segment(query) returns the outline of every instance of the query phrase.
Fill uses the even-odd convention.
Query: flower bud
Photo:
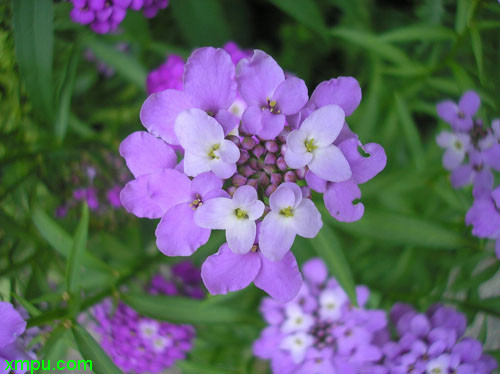
[[[242,142],[241,145],[242,148],[246,150],[251,150],[255,147],[256,143],[256,141],[251,137],[245,137]]]
[[[303,197],[307,198],[311,198],[311,191],[309,187],[307,186],[302,186],[301,189]]]
[[[265,191],[265,194],[268,198],[277,188],[277,186],[273,184],[272,184],[268,186]],[[269,206],[266,206],[266,210],[268,207]],[[269,209],[270,211],[270,208]]]
[[[243,149],[240,149],[240,158],[237,163],[239,165],[241,165],[247,162],[250,156],[249,155],[248,151]]]
[[[236,174],[232,177],[232,181],[233,185],[238,187],[246,184],[247,180],[248,179],[244,176],[240,174]]]
[[[228,141],[229,140],[239,147],[241,143],[241,142],[238,136],[232,135],[228,135],[230,136],[227,136]]]
[[[264,164],[269,165],[274,165],[276,162],[276,155],[272,153],[267,153],[264,159]]]
[[[280,142],[285,143],[286,143],[287,137],[290,132],[287,128],[283,129],[281,133],[279,134],[278,139]]]
[[[277,159],[276,164],[279,169],[283,171],[287,169],[288,168],[286,163],[282,155]]]
[[[264,154],[265,150],[265,149],[261,144],[257,145],[253,148],[252,153],[258,158],[259,158]]]
[[[280,148],[280,154],[284,156],[286,152],[287,148],[287,144],[282,144]]]
[[[258,161],[257,159],[253,158],[251,158],[249,162],[250,167],[254,169],[255,170],[259,170]]]
[[[234,193],[235,192],[237,187],[233,186],[231,186],[227,188],[226,190],[232,197]]]
[[[287,171],[284,175],[284,181],[287,182],[296,182],[297,178],[295,173],[292,171]]]
[[[271,173],[270,181],[273,185],[277,186],[281,183],[283,179],[282,175],[277,173],[273,173],[272,175]]]
[[[268,186],[270,181],[269,178],[266,173],[262,172],[260,172],[258,178],[257,177],[259,185],[263,187],[267,187]]]
[[[268,152],[275,153],[279,150],[279,147],[277,143],[273,140],[270,140],[265,142],[265,147]]]
[[[251,176],[255,173],[255,169],[252,168],[248,165],[244,165],[238,169],[238,172],[245,177],[247,177],[247,178]]]
[[[300,180],[304,179],[307,172],[308,171],[306,167],[301,167],[303,168],[296,169],[295,172],[296,175],[299,180]]]
[[[248,179],[246,185],[249,185],[255,188],[256,190],[258,186],[258,180],[253,178],[252,179]]]
[[[276,173],[277,169],[275,165],[265,165],[261,168],[268,174]]]
[[[266,205],[264,209],[264,214],[263,214],[264,216],[270,212],[271,210],[270,206]],[[268,197],[272,192],[270,192],[268,196],[267,194]],[[270,185],[269,187],[271,187]]]

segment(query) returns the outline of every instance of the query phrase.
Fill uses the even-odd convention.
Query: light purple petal
[[[453,147],[451,147],[447,149],[443,155],[443,165],[445,169],[449,170],[453,170],[461,164],[465,156],[465,151],[463,150],[458,150]]]
[[[304,263],[302,267],[302,271],[304,276],[307,281],[313,284],[318,285],[326,281],[328,274],[328,270],[323,260],[319,258],[313,258]]]
[[[124,208],[129,212],[140,218],[148,218],[152,219],[159,218],[164,214],[165,210],[160,205],[150,198],[147,187],[150,175],[145,175],[127,183],[120,194],[120,200]]]
[[[210,47],[196,49],[186,62],[184,77],[184,90],[192,97],[193,105],[206,111],[210,111],[215,115],[219,109],[227,109],[235,99],[236,95],[235,67],[228,53],[222,49],[217,49]]]
[[[239,255],[232,252],[226,244],[222,245],[217,253],[208,257],[203,264],[201,270],[201,275],[204,283],[211,294],[225,294],[245,288],[255,279],[261,267],[261,259],[257,253],[251,252],[244,255]]]
[[[157,246],[161,252],[168,256],[189,256],[195,252],[198,248],[206,243],[210,236],[210,230],[196,225],[194,221],[194,211],[189,203],[183,203],[170,208],[162,218],[158,225],[155,233],[157,238],[156,242]]]
[[[223,179],[227,179],[231,177],[235,174],[236,170],[236,164],[233,162],[227,162],[221,159],[210,160],[210,168],[216,176]]]
[[[140,175],[149,174],[165,168],[174,168],[177,163],[177,157],[173,149],[162,140],[146,132],[141,131],[130,134],[121,144],[119,150],[120,154],[126,161],[127,166],[135,177],[139,177]]]
[[[26,322],[19,313],[13,306],[13,305],[7,302],[0,301],[0,319],[1,323],[0,328],[0,348],[4,347],[14,342],[25,330],[26,326]]]
[[[312,160],[308,165],[309,169],[321,178],[333,182],[342,182],[350,179],[352,173],[348,162],[338,147],[333,145],[327,147],[314,150],[314,156]]]
[[[364,146],[361,145],[357,139],[351,138],[339,144],[340,149],[348,161],[352,172],[351,180],[358,184],[361,184],[366,182],[374,177],[386,167],[387,157],[383,148],[383,147],[375,143],[369,143]],[[369,156],[366,157],[359,153],[358,147],[362,149]]]
[[[476,236],[483,238],[491,237],[493,235],[497,234],[500,229],[500,214],[496,209],[495,203],[492,199],[480,198],[475,200],[473,204],[466,215],[466,224],[473,225],[472,233]]]
[[[279,327],[273,326],[268,326],[261,332],[260,336],[253,344],[253,351],[254,355],[262,359],[272,359],[275,351],[279,349],[279,345],[283,337],[280,331]]]
[[[281,82],[285,80],[284,72],[274,59],[261,50],[255,50],[251,59],[247,59],[241,60],[237,66],[236,73],[236,79],[238,83],[238,90],[240,94],[249,106],[254,105],[261,106],[267,104],[266,99],[271,99],[275,90]]]
[[[183,163],[183,167],[182,169],[185,174],[189,176],[196,176],[202,173],[206,173],[211,171],[210,159],[204,155],[200,155],[190,152],[186,152],[184,156]]]
[[[235,163],[239,160],[240,156],[240,152],[238,147],[231,141],[227,140],[223,140],[220,144],[220,149],[219,147],[218,153],[222,160],[228,163]]]
[[[249,134],[254,135],[258,134],[261,130],[263,125],[262,124],[262,119],[263,111],[260,106],[255,105],[253,106],[249,106],[244,112],[242,116],[242,124],[241,126],[243,131]]]
[[[280,83],[273,95],[273,99],[277,102],[278,108],[282,114],[289,115],[298,113],[304,106],[307,102],[308,98],[308,91],[305,82],[301,79],[295,77],[291,77]]]
[[[226,237],[228,245],[233,252],[240,254],[244,254],[250,251],[254,243],[256,235],[256,225],[254,221],[249,219],[236,219],[233,225],[226,229]]]
[[[270,212],[263,219],[260,231],[259,246],[262,253],[266,258],[272,261],[280,261],[283,257],[291,248],[295,239],[296,233],[292,225],[291,219],[282,217],[279,213]]]
[[[210,149],[214,144],[219,144],[224,138],[224,133],[222,128],[218,122],[203,111],[197,108],[193,108],[180,113],[175,120],[175,131],[180,144],[186,151],[202,156],[207,156]]]
[[[178,204],[187,202],[191,203],[194,199],[191,193],[191,180],[185,175],[173,169],[165,169],[150,176],[147,185],[147,190],[150,198],[160,206],[166,212],[172,207]]]
[[[233,222],[236,218],[234,214],[234,205],[231,199],[222,197],[218,198],[214,198],[207,201],[197,208],[194,216],[196,224],[201,227],[213,229],[225,229],[231,226]]]
[[[289,252],[279,261],[270,261],[262,255],[261,258],[262,263],[260,271],[254,281],[255,286],[263,290],[276,300],[282,302],[287,302],[293,299],[299,291],[302,284],[302,278],[295,258],[291,252]]]
[[[486,164],[490,167],[497,171],[500,171],[500,144],[494,144],[493,146],[483,152],[483,159]]]
[[[498,187],[494,189],[491,195],[498,209],[499,208],[500,210],[500,187]]]
[[[236,207],[237,206],[246,207],[248,206],[258,199],[258,197],[257,192],[255,188],[251,186],[241,186],[234,192],[233,197],[233,201]]]
[[[235,129],[236,129],[239,124],[240,120],[239,118],[229,111],[224,109],[223,110],[219,110],[216,115],[215,118],[222,127],[224,131],[224,135],[228,134]]]
[[[436,141],[439,146],[443,148],[448,148],[455,141],[456,137],[455,133],[454,133],[447,131],[442,131],[436,136]]]
[[[344,111],[346,116],[350,116],[358,106],[361,100],[361,89],[357,80],[351,77],[338,77],[338,78],[323,82],[318,85],[311,96],[310,101],[318,108],[327,105],[334,104],[340,106]]]
[[[142,106],[140,114],[141,122],[148,131],[154,135],[158,136],[170,144],[180,144],[175,134],[174,125],[175,121],[178,114],[185,110],[193,107],[189,95],[181,91],[169,89],[164,91],[150,95],[146,100]]]
[[[277,189],[277,190],[272,193],[269,199],[269,203],[272,211],[278,213],[281,209],[289,207],[294,207],[296,203],[296,195],[292,189],[287,187],[282,184]]]
[[[289,168],[296,169],[301,168],[305,166],[312,160],[313,156],[313,154],[309,152],[301,153],[296,153],[291,149],[290,148],[286,150],[285,156],[284,158],[286,163]]]
[[[221,179],[216,177],[213,173],[209,172],[207,173],[203,173],[198,175],[192,180],[191,185],[191,192],[194,194],[199,194],[202,198],[208,193],[214,190],[221,190],[223,183]]]
[[[493,174],[489,168],[485,167],[483,169],[475,173],[473,181],[473,193],[474,199],[485,195],[489,195],[493,187],[494,182],[494,178]]]
[[[333,143],[339,134],[344,124],[345,116],[344,112],[341,107],[334,105],[328,105],[320,108],[313,112],[310,116],[305,119],[300,128],[299,131],[307,134],[307,139],[314,139],[314,144],[320,147],[325,147]]]
[[[339,221],[344,222],[353,222],[358,220],[364,215],[364,206],[360,201],[353,205],[353,201],[361,198],[361,192],[358,186],[350,180],[346,182],[329,184],[327,190],[324,195],[324,202],[327,209],[332,216]]]
[[[450,124],[453,124],[458,117],[458,106],[452,101],[449,100],[438,103],[436,108],[437,110],[438,115],[441,119]]]
[[[262,127],[258,134],[261,139],[266,140],[271,140],[276,138],[280,134],[284,127],[285,123],[285,116],[282,114],[275,114],[265,109],[262,113]]]
[[[458,105],[459,110],[465,114],[471,117],[475,115],[478,110],[480,106],[480,99],[478,94],[471,90],[464,93],[461,98]]]
[[[304,131],[294,130],[289,133],[287,137],[287,141],[286,141],[288,149],[292,150],[292,151],[300,154],[308,152],[305,144],[308,139],[308,134]]]
[[[308,198],[304,198],[298,206],[294,210],[293,223],[293,227],[296,233],[302,237],[311,238],[315,237],[318,233],[323,225],[320,213],[314,203]]]
[[[451,182],[453,186],[453,187],[458,188],[462,187],[471,183],[472,183],[473,177],[473,169],[471,165],[467,164],[468,165],[463,165],[458,167],[454,169],[451,175]]]
[[[311,171],[309,170],[306,175],[305,178],[308,185],[311,189],[319,193],[323,193],[326,191],[327,185],[327,181],[319,177]]]

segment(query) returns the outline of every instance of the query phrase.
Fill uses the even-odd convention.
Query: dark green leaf
[[[77,290],[80,275],[82,258],[86,248],[87,244],[89,217],[89,211],[88,206],[85,202],[82,206],[81,218],[76,230],[70,255],[67,262],[66,277],[66,289],[70,294]]]
[[[404,101],[400,96],[396,94],[395,96],[395,100],[398,113],[403,132],[404,138],[409,151],[414,163],[418,170],[421,170],[423,168],[424,156],[423,148],[419,132],[406,105]]]
[[[441,26],[419,25],[413,25],[405,27],[391,30],[385,33],[380,35],[380,40],[388,43],[397,42],[429,41],[456,40],[456,33],[449,29]]]
[[[323,35],[326,33],[326,28],[323,16],[315,1],[316,0],[302,0],[298,1],[282,0],[271,0],[271,2],[283,11],[291,16],[304,25]]]
[[[478,71],[478,74],[482,84],[484,85],[485,81],[484,73],[483,54],[483,50],[481,36],[478,29],[475,27],[471,29],[471,38],[472,48],[476,62]]]

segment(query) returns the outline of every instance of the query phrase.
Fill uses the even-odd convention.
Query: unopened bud
[[[275,141],[271,140],[265,142],[265,148],[266,148],[268,152],[275,153],[279,150],[279,146],[278,145]]]
[[[287,137],[290,132],[287,128],[283,129],[281,133],[279,134],[278,139],[280,142],[285,143],[286,143]]]
[[[296,175],[299,180],[300,180],[304,179],[307,172],[308,171],[306,167],[301,167],[303,168],[296,169],[295,172]]]
[[[272,184],[268,186],[265,191],[265,194],[268,198],[277,188],[277,186],[273,184]],[[268,207],[269,206],[266,206],[266,210]]]
[[[253,169],[248,165],[241,166],[238,170],[239,173],[248,178],[249,177],[255,173],[255,170]]]
[[[288,168],[286,163],[282,155],[277,159],[276,164],[279,169],[283,171],[287,169]]]
[[[258,186],[258,180],[253,178],[252,179],[248,179],[246,185],[249,185],[255,188],[256,190]]]
[[[259,158],[264,154],[265,150],[265,149],[261,144],[257,145],[252,149],[252,153],[258,158]]]
[[[272,153],[267,153],[264,159],[264,164],[269,165],[274,165],[276,162],[276,155]]]
[[[287,182],[296,182],[297,178],[294,172],[292,171],[287,171],[284,175],[284,181]]]
[[[226,190],[232,197],[234,193],[235,192],[237,187],[233,186],[231,186],[227,188]]]
[[[248,179],[244,176],[240,174],[236,174],[232,177],[232,181],[233,185],[238,187],[246,184],[247,180]]]
[[[254,158],[251,158],[249,162],[250,167],[254,169],[254,170],[258,170],[259,169],[258,160]]]
[[[271,174],[276,172],[278,170],[275,165],[265,165],[261,168],[268,174]]]
[[[258,181],[259,185],[263,187],[267,187],[268,186],[270,181],[269,178],[266,173],[262,172],[260,174],[259,172]]]
[[[248,151],[243,149],[240,149],[240,157],[237,163],[239,165],[241,165],[247,162],[250,156],[249,155]]]
[[[242,148],[246,150],[250,150],[254,148],[256,144],[256,141],[251,137],[245,137],[242,142],[241,145]]]
[[[311,198],[311,191],[309,187],[307,186],[302,186],[301,189],[303,197],[307,198]]]
[[[282,156],[283,155],[284,156],[286,152],[287,148],[287,144],[282,144],[280,148],[280,152]]]
[[[276,173],[272,173],[270,179],[271,184],[278,186],[282,182],[283,178],[281,174]]]
[[[230,136],[227,136],[228,141],[229,140],[239,147],[241,143],[241,142],[238,136],[232,135],[228,135]]]

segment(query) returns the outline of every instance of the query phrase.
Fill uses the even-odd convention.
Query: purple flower
[[[467,152],[470,148],[470,138],[468,134],[460,133],[455,133],[444,131],[437,136],[436,140],[439,146],[447,150],[446,151],[443,156],[443,163],[444,167],[448,170],[453,170],[459,166],[463,161]]]
[[[458,104],[455,103],[449,100],[441,102],[437,106],[437,111],[440,118],[451,125],[453,129],[460,131],[469,131],[473,125],[473,117],[479,109],[480,103],[480,99],[476,92],[472,91],[467,91],[462,96]]]
[[[159,67],[148,74],[146,83],[148,95],[149,94],[160,92],[169,89],[182,90],[183,86],[183,74],[185,62],[182,57],[172,54],[167,58],[166,62]]]
[[[120,193],[122,189],[122,187],[118,185],[115,185],[115,186],[108,190],[106,194],[107,199],[110,205],[114,208],[120,208],[122,205],[120,199]]]
[[[233,62],[236,66],[239,62],[239,61],[245,58],[249,58],[251,57],[253,52],[250,50],[244,50],[240,49],[238,45],[235,42],[229,41],[223,47],[224,50],[230,55]]]
[[[226,237],[229,248],[234,252],[240,254],[244,254],[250,251],[256,236],[256,220],[261,217],[264,211],[264,203],[257,199],[257,192],[252,186],[242,186],[235,190],[232,198],[220,197],[209,200],[197,209],[195,215],[195,221],[198,226],[210,229],[221,229],[226,230]]]
[[[293,77],[285,79],[284,72],[274,59],[262,51],[256,50],[250,60],[244,59],[239,62],[236,79],[238,83],[239,92],[248,105],[242,117],[242,128],[247,134],[257,135],[262,139],[272,139],[279,135],[285,125],[285,116],[294,114],[301,110],[308,100],[307,88],[303,80]]]
[[[323,224],[320,213],[314,204],[310,199],[303,198],[301,189],[295,183],[285,182],[279,186],[277,190],[270,195],[269,202],[271,211],[263,218],[259,242],[259,246],[264,256],[273,261],[279,261],[290,249],[294,241],[296,235],[309,238],[316,237]]]

